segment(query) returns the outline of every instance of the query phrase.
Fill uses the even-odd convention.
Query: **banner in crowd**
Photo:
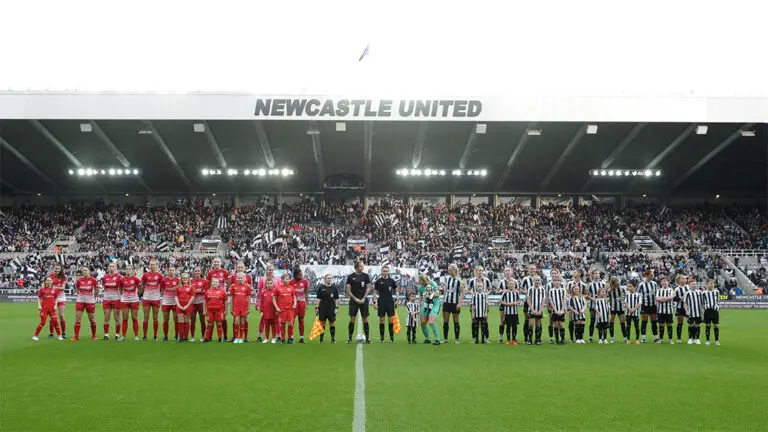
[[[368,241],[367,237],[363,236],[351,236],[347,238],[347,247],[362,246],[366,246],[368,242]]]

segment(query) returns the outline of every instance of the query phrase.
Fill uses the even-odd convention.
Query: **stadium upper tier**
[[[69,204],[46,208],[26,206],[2,209],[0,228],[0,252],[48,251],[58,236],[75,236],[77,243],[74,251],[116,253],[155,251],[158,244],[166,243],[170,251],[189,251],[198,249],[200,238],[216,233],[233,251],[244,252],[269,246],[279,248],[287,254],[314,252],[318,259],[343,252],[348,236],[365,236],[369,242],[390,247],[386,257],[374,256],[375,261],[386,258],[393,262],[426,253],[450,255],[457,246],[493,246],[493,237],[502,237],[506,243],[495,243],[506,249],[537,252],[623,251],[632,250],[634,237],[650,237],[662,250],[768,249],[768,218],[755,208],[727,209],[708,207],[663,208],[656,206],[640,206],[621,209],[606,205],[574,206],[543,205],[537,208],[514,205],[463,204],[454,206],[417,204],[410,206],[401,201],[384,201],[365,207],[359,203],[322,203],[307,201],[280,206],[250,206],[213,205],[203,202],[179,202],[161,207],[146,207],[87,204]],[[264,242],[254,243],[257,237],[263,236]]]

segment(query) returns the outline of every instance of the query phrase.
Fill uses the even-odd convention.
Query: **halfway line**
[[[354,409],[352,429],[353,432],[364,432],[366,429],[366,413],[365,390],[365,381],[363,359],[363,344],[359,342],[356,351],[355,387],[354,402]],[[358,330],[361,323],[360,319],[358,316]]]

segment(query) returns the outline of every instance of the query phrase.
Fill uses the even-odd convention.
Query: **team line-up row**
[[[244,264],[237,264],[236,273],[230,275],[217,258],[204,279],[200,268],[194,268],[193,277],[185,273],[178,277],[174,268],[168,269],[166,277],[159,273],[157,261],[150,262],[149,269],[140,279],[129,266],[122,276],[112,263],[99,282],[84,267],[75,284],[77,294],[74,342],[79,340],[82,315],[86,312],[90,322],[92,338],[96,339],[95,303],[101,293],[104,312],[104,339],[109,340],[110,318],[115,317],[115,340],[125,340],[130,316],[135,340],[139,340],[138,315],[139,304],[144,309],[143,339],[147,341],[150,315],[153,323],[153,339],[158,341],[159,311],[163,314],[163,341],[168,341],[171,316],[174,322],[174,337],[178,342],[193,341],[198,316],[203,342],[211,341],[215,322],[219,342],[228,340],[227,310],[233,318],[233,343],[248,342],[248,317],[252,296],[261,315],[258,341],[273,343],[293,343],[294,322],[298,320],[300,343],[305,343],[304,317],[307,309],[309,284],[298,267],[289,275],[276,278],[270,266],[254,292],[252,278],[244,273]],[[673,317],[677,316],[677,342],[681,342],[683,323],[687,317],[689,344],[700,344],[700,323],[706,323],[706,343],[709,344],[710,330],[714,325],[715,343],[719,345],[719,306],[713,280],[708,280],[703,290],[694,278],[678,275],[674,289],[665,276],[656,282],[651,271],[645,272],[643,282],[628,281],[621,287],[619,277],[611,277],[607,284],[597,271],[591,271],[589,283],[582,281],[582,271],[574,271],[572,280],[565,283],[557,270],[551,271],[551,281],[544,286],[535,266],[529,266],[528,275],[518,281],[512,277],[512,269],[508,268],[501,284],[499,343],[503,343],[506,329],[506,344],[516,345],[520,314],[518,307],[522,306],[524,343],[541,345],[544,308],[548,311],[550,344],[565,344],[564,324],[567,315],[571,342],[584,344],[586,316],[590,317],[590,343],[596,326],[600,344],[614,343],[614,320],[618,315],[624,343],[631,343],[631,328],[634,323],[636,344],[645,343],[648,320],[656,343],[662,343],[666,326],[669,343],[673,343]],[[450,264],[447,275],[440,284],[424,273],[419,274],[417,292],[409,294],[407,302],[407,343],[416,343],[416,327],[420,324],[426,343],[446,344],[452,317],[456,344],[460,338],[459,316],[465,297],[469,297],[473,343],[489,343],[488,321],[490,282],[481,266],[475,267],[475,276],[467,281],[458,276],[458,267]],[[395,312],[400,292],[387,267],[382,267],[381,276],[373,283],[359,261],[345,283],[350,300],[347,344],[351,343],[356,317],[361,314],[366,343],[370,343],[368,297],[373,292],[373,306],[378,309],[380,337],[384,343],[384,322],[387,317],[390,343],[400,328]],[[67,279],[60,266],[56,265],[38,293],[39,324],[33,336],[35,341],[49,317],[50,338],[55,332],[62,341],[66,336],[64,287]],[[335,344],[335,325],[339,296],[329,274],[317,288],[316,316],[319,324],[313,334],[323,340],[327,321],[330,325],[331,342]],[[443,317],[443,333],[440,339],[436,322],[441,310]]]

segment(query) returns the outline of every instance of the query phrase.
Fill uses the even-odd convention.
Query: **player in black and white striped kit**
[[[600,279],[600,272],[597,270],[592,270],[590,277],[591,279],[588,285],[588,291],[583,293],[588,301],[588,305],[590,312],[589,338],[589,342],[592,343],[595,328],[596,312],[594,306],[594,301],[597,297],[599,289],[605,288],[606,283]]]
[[[553,282],[548,285],[548,303],[550,310],[550,326],[553,327],[556,345],[565,345],[565,330],[563,324],[567,308],[567,294],[568,290],[564,287],[559,279],[559,274],[553,277]]]
[[[598,292],[598,296],[594,303],[596,314],[596,322],[598,330],[598,337],[599,339],[598,344],[608,344],[607,335],[607,330],[610,317],[610,302],[606,295],[606,288],[601,288]]]
[[[454,264],[448,265],[448,276],[445,283],[444,301],[442,305],[443,309],[443,334],[444,338],[443,343],[448,343],[449,321],[450,317],[453,316],[453,325],[454,329],[455,343],[458,344],[460,336],[460,323],[459,319],[461,308],[461,304],[464,298],[465,290],[464,282],[459,275],[458,267]]]
[[[647,270],[643,273],[644,279],[637,287],[637,292],[642,295],[641,316],[642,323],[641,325],[642,343],[646,343],[646,335],[648,319],[650,318],[652,322],[651,325],[652,333],[654,337],[654,343],[657,339],[657,309],[655,301],[656,297],[656,292],[658,288],[658,284],[653,279],[653,270]]]
[[[551,305],[549,301],[549,293],[552,288],[564,288],[565,286],[564,282],[560,273],[557,269],[552,269],[550,273],[551,280],[552,281],[546,284],[547,299],[545,302],[549,317],[548,330],[550,344],[554,344],[554,332],[555,334],[554,326],[554,322],[552,318],[553,312]]]
[[[636,292],[636,284],[632,281],[627,281],[626,286],[625,302],[627,307],[626,320],[626,333],[627,339],[626,344],[631,344],[631,330],[632,324],[634,324],[635,330],[635,344],[640,344],[640,337],[639,316],[642,303],[642,295]]]
[[[584,339],[583,341],[587,306],[587,301],[583,296],[581,287],[574,285],[572,294],[568,301],[568,308],[570,312],[570,318],[575,324],[575,344],[585,344]]]
[[[519,323],[518,306],[522,304],[516,280],[512,279],[509,283],[505,283],[500,304],[504,315],[503,323],[501,327],[502,331],[505,325],[506,327],[506,331],[507,345],[518,345],[516,340],[517,332],[517,328]],[[500,343],[503,341],[500,333]]]
[[[706,283],[706,289],[702,294],[702,299],[704,310],[704,322],[706,325],[706,345],[710,345],[710,333],[711,327],[714,323],[715,345],[720,345],[719,336],[719,294],[715,289],[715,281],[712,279],[708,279]]]
[[[610,277],[608,295],[611,308],[611,315],[609,323],[610,343],[615,343],[614,332],[615,315],[619,316],[621,331],[625,343],[627,339],[625,328],[625,316],[624,303],[625,289],[620,286],[620,278],[616,276]]]
[[[697,288],[689,291],[684,298],[684,302],[687,318],[688,316],[688,329],[689,337],[688,344],[700,344],[699,334],[700,330],[700,324],[702,320],[702,314],[703,310],[702,305],[702,292]]]
[[[661,279],[661,288],[657,291],[656,298],[659,327],[659,338],[657,343],[663,343],[664,331],[666,325],[670,345],[674,343],[672,339],[672,329],[673,315],[675,307],[674,299],[675,297],[675,293],[674,289],[670,288],[668,278],[663,276]]]
[[[416,344],[416,329],[420,321],[419,314],[420,310],[420,306],[414,292],[408,293],[408,301],[406,305],[407,313],[407,323],[406,321],[408,344]]]
[[[685,320],[685,310],[683,302],[685,295],[689,290],[689,289],[686,283],[687,281],[686,276],[681,274],[677,276],[676,281],[675,293],[676,311],[675,313],[677,322],[676,331],[677,343],[681,343],[683,324]]]
[[[538,274],[537,269],[535,265],[529,265],[527,269],[528,275],[522,278],[520,282],[520,287],[524,297],[523,309],[524,317],[523,329],[524,333],[524,340],[528,341],[530,315],[529,314],[529,307],[528,303],[526,299],[528,290],[534,286],[534,277]]]
[[[583,294],[587,288],[587,284],[583,280],[583,271],[578,269],[573,272],[572,280],[568,282],[567,287],[569,296],[573,295],[574,287],[578,286]],[[569,322],[568,326],[569,330],[569,334],[571,342],[575,342],[574,336],[575,330],[575,324],[573,320],[569,318]]]
[[[484,276],[484,269],[481,265],[474,268],[474,277],[470,279],[468,285],[469,289],[472,294],[473,326],[477,325],[476,330],[483,335],[479,338],[478,333],[473,333],[474,344],[480,338],[484,344],[489,343],[488,312],[488,296],[492,287],[490,279]]]
[[[499,290],[503,293],[508,290],[513,283],[515,287],[514,290],[516,295],[518,287],[517,281],[513,278],[513,271],[511,267],[507,267],[504,269],[505,277],[499,282]],[[500,315],[499,334],[499,343],[503,343],[503,338],[504,328],[506,324],[505,318],[505,314],[504,305],[500,303],[499,306]],[[509,333],[509,328],[506,332]]]
[[[541,345],[542,326],[541,321],[546,298],[546,288],[541,285],[541,277],[537,275],[533,277],[533,286],[527,290],[526,304],[528,304],[529,324],[528,331],[526,335],[526,344],[530,344],[534,343],[533,334],[535,330],[535,345]]]

